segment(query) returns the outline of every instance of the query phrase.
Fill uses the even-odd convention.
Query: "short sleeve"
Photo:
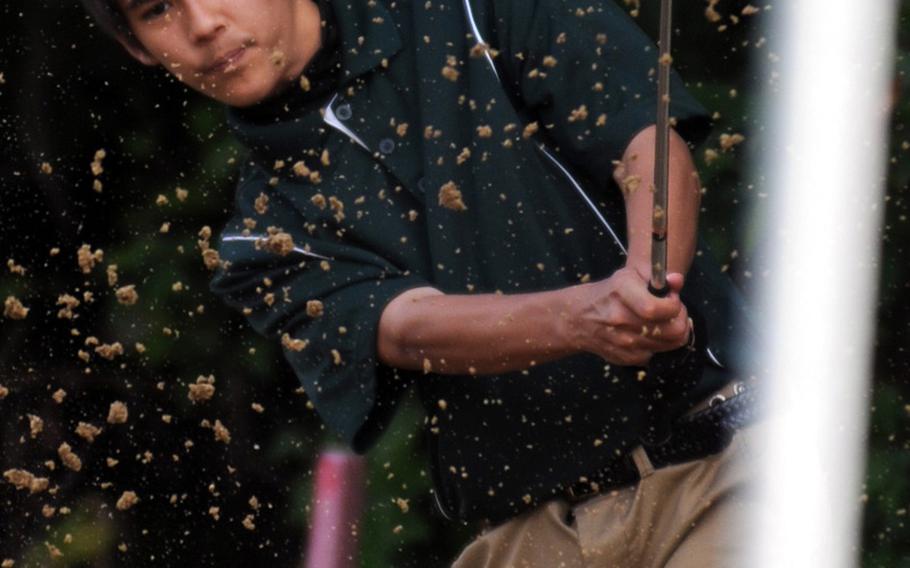
[[[222,265],[211,282],[211,290],[230,306],[243,311],[254,330],[281,343],[283,352],[323,421],[356,451],[363,453],[376,441],[392,417],[401,397],[417,373],[386,366],[377,359],[378,322],[384,308],[394,297],[408,289],[428,285],[425,280],[400,268],[365,248],[351,245],[325,231],[309,230],[317,226],[306,207],[316,207],[294,196],[313,192],[287,190],[282,184],[272,188],[264,171],[252,167],[241,180],[237,193],[236,214],[221,233],[219,248]],[[250,228],[244,220],[255,220],[255,228]],[[267,205],[260,195],[268,197]]]
[[[613,160],[618,160],[636,134],[656,121],[658,49],[626,12],[611,0],[491,0],[493,8],[494,43],[499,52],[497,60],[511,91],[532,117],[540,120],[540,131],[557,145],[560,152],[569,162],[600,182],[611,180]],[[680,135],[693,145],[701,144],[710,132],[710,121],[706,111],[686,89],[679,75],[672,69],[670,114]]]

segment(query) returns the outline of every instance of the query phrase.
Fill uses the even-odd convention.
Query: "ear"
[[[148,66],[157,66],[161,63],[147,51],[139,42],[132,38],[128,38],[118,34],[116,39],[127,52],[135,59],[141,63]]]

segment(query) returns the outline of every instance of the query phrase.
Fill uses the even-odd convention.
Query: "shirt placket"
[[[390,119],[394,118],[399,124],[406,115],[402,105],[397,101],[370,99],[356,97],[349,99],[336,94],[324,108],[323,120],[327,125],[343,134],[365,151],[390,174],[422,204],[426,204],[426,193],[430,182],[421,174],[419,144],[412,130],[417,126],[408,124],[408,130],[403,137],[396,134],[394,127],[390,126]],[[359,116],[369,117],[360,121]]]

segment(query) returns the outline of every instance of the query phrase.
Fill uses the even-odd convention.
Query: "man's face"
[[[321,39],[320,13],[314,0],[117,0],[141,48],[121,41],[134,58],[148,65],[161,65],[182,82],[207,96],[232,106],[243,107],[252,105],[279,91],[295,80],[318,50]]]

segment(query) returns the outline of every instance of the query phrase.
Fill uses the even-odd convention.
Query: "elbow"
[[[381,316],[378,328],[377,339],[377,357],[380,362],[388,366],[401,368],[402,359],[400,345],[400,340],[397,323],[392,317],[388,316],[389,311],[387,308]]]
[[[410,360],[407,354],[414,351],[413,341],[409,340],[408,331],[414,329],[414,322],[420,319],[420,300],[430,296],[443,295],[443,292],[431,287],[421,287],[408,290],[395,297],[384,309],[379,319],[377,338],[377,356],[380,362],[391,367],[404,368],[415,368],[415,362]]]

